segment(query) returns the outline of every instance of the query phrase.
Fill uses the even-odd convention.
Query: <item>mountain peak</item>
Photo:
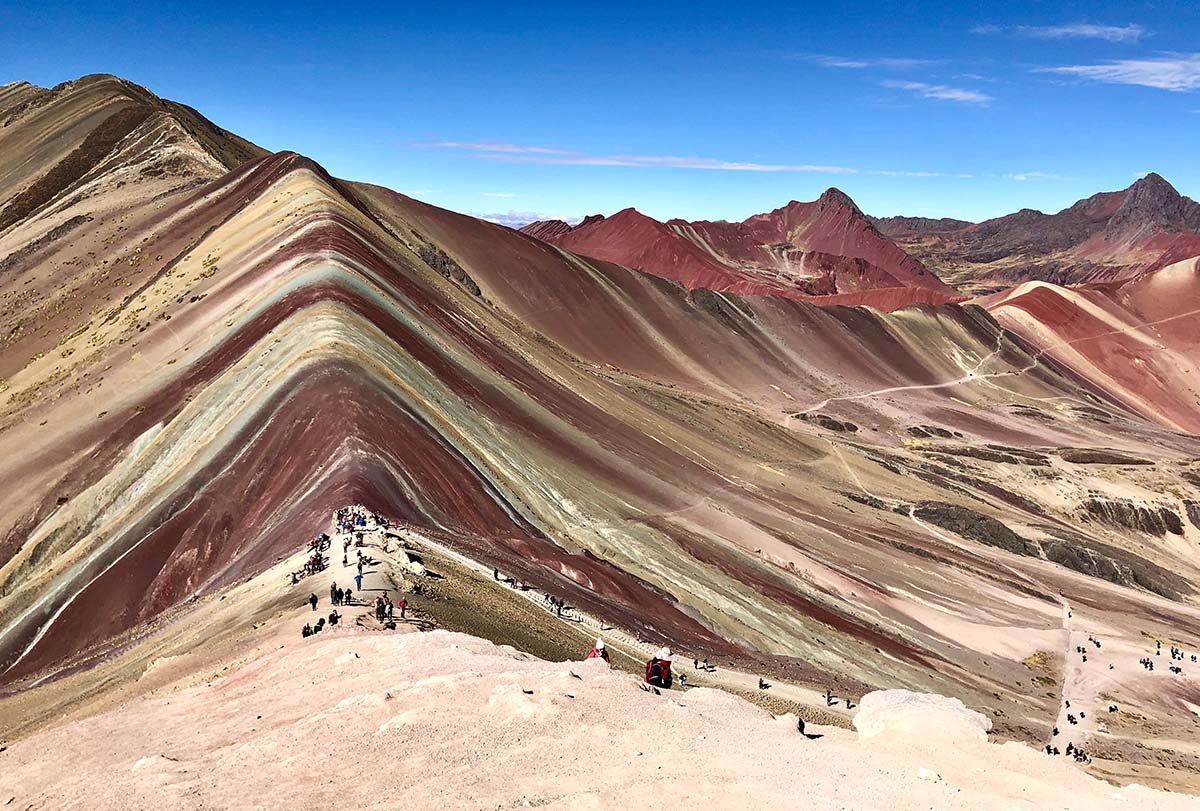
[[[1152,172],[1139,179],[1126,190],[1122,202],[1109,224],[1109,229],[1119,226],[1130,227],[1158,227],[1173,231],[1200,231],[1200,204],[1182,195],[1160,175]]]
[[[1128,188],[1132,189],[1141,187],[1146,188],[1164,188],[1177,193],[1173,186],[1166,179],[1156,172],[1149,172],[1141,177]]]
[[[829,187],[818,199],[817,204],[818,210],[823,211],[832,206],[840,207],[849,209],[856,214],[861,217],[863,213],[849,195],[835,187]]]

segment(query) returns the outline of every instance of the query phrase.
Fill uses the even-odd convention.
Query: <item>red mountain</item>
[[[870,300],[900,307],[918,300],[937,303],[958,299],[956,292],[874,227],[848,196],[836,189],[829,189],[816,201],[805,203],[793,201],[771,212],[750,217],[743,222],[670,220],[664,224],[629,207],[610,217],[593,216],[574,227],[560,221],[535,222],[521,229],[526,233],[581,255],[614,262],[681,282],[686,286],[747,295],[774,294],[798,299],[837,295],[840,303],[854,303],[867,291],[890,290],[889,294],[872,293]]]

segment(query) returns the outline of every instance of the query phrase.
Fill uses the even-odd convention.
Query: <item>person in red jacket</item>
[[[657,652],[652,659],[647,662],[645,674],[645,682],[654,687],[670,689],[672,685],[671,662],[671,653],[669,648],[664,647]]]
[[[594,646],[587,655],[586,659],[597,658],[603,659],[606,663],[610,661],[608,652],[602,638],[597,638]]]

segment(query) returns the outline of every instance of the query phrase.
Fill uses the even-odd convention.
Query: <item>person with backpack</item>
[[[669,648],[663,647],[647,662],[645,672],[645,682],[651,686],[666,689],[670,689],[672,685],[671,660],[671,653]]]
[[[602,638],[597,638],[594,646],[588,654],[587,653],[586,659],[599,658],[608,663],[610,662],[610,658],[604,642]]]

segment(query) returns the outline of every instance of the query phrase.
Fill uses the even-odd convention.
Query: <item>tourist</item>
[[[670,689],[672,685],[671,662],[671,653],[669,648],[664,647],[659,649],[651,659],[647,662],[645,672],[645,682],[654,687]]]
[[[610,662],[609,654],[602,638],[597,638],[593,647],[586,656],[587,659],[600,658],[606,662]]]

